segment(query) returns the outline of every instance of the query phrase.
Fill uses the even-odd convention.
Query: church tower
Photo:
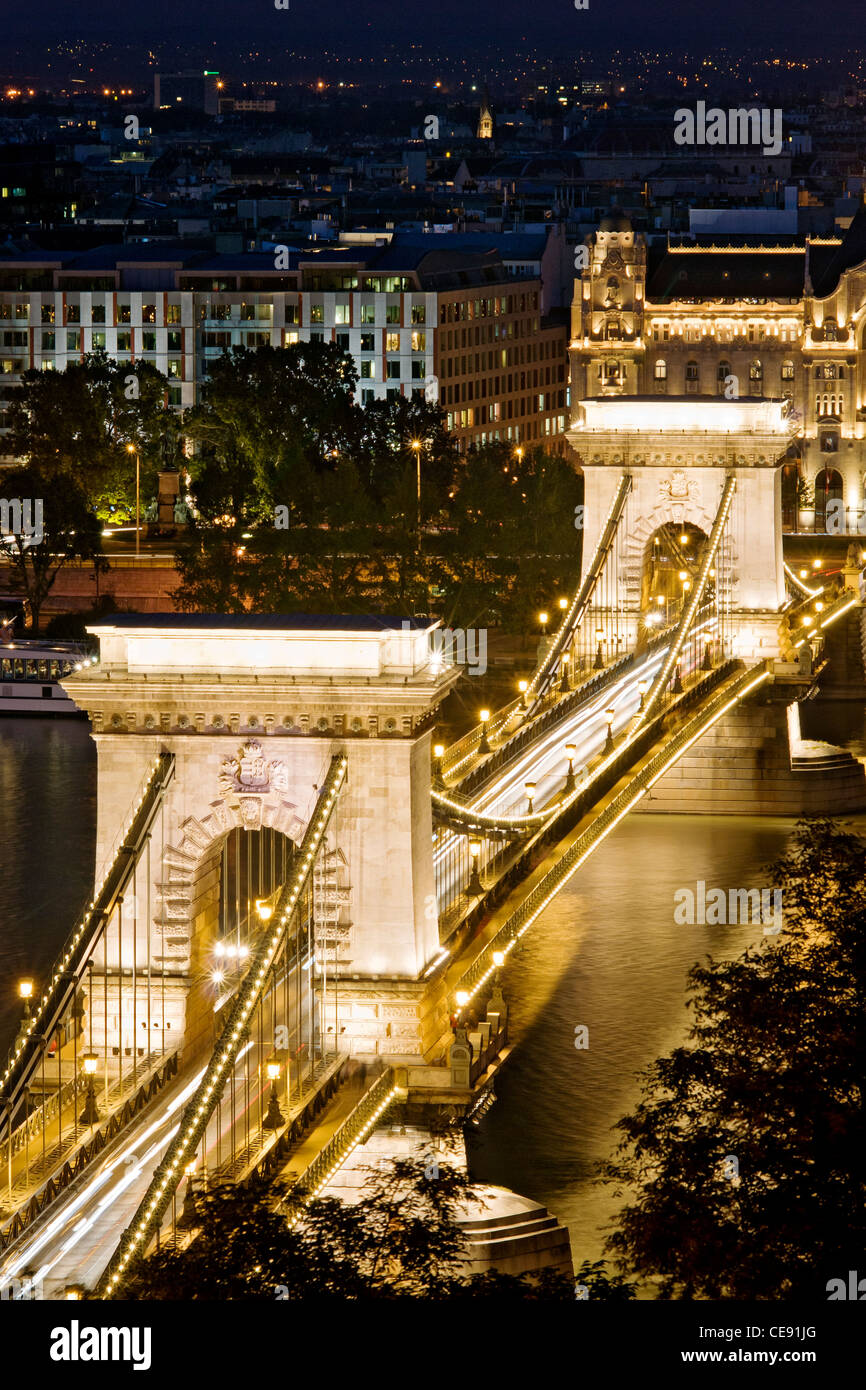
[[[494,131],[494,122],[488,89],[485,83],[477,129],[477,139],[493,139]]]
[[[638,393],[644,354],[643,331],[646,249],[643,237],[636,235],[629,220],[619,208],[612,210],[602,221],[596,234],[576,250],[575,265],[577,272],[572,310],[571,373],[573,402],[588,396],[631,395]]]

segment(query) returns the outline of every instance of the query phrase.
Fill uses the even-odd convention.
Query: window
[[[761,395],[763,379],[763,366],[760,359],[754,359],[750,362],[749,369],[750,391],[752,395]]]
[[[41,320],[43,324],[53,324],[55,321],[55,309],[53,305],[49,305],[43,304],[41,308]]]
[[[686,363],[685,376],[686,391],[690,393],[695,393],[698,391],[700,382],[699,377],[699,368],[696,360],[691,359]]]
[[[361,391],[361,395],[362,405],[367,405],[374,401],[375,397],[375,391],[368,388]]]
[[[400,348],[400,333],[390,332],[386,334],[386,352],[399,352]]]
[[[169,330],[167,334],[167,347],[169,352],[177,352],[181,351],[182,345],[182,332],[175,330]]]
[[[335,306],[335,324],[350,324],[350,309],[348,303],[337,303]]]
[[[42,348],[43,352],[55,349],[56,336],[54,331],[43,330],[42,335]]]
[[[182,373],[181,370],[181,358],[169,358],[168,363],[168,376],[172,378],[180,378]]]
[[[131,323],[131,309],[129,305],[117,305],[117,324],[127,324]]]
[[[284,317],[286,324],[294,324],[298,323],[298,304],[285,304]]]
[[[324,304],[311,304],[310,309],[310,322],[313,324],[324,324]]]
[[[101,349],[105,349],[106,345],[106,335],[105,331],[99,330],[95,330],[92,334],[92,347],[94,351]]]
[[[104,324],[106,320],[106,313],[104,305],[93,305],[92,309],[91,318],[93,324]]]
[[[362,333],[360,336],[360,350],[363,352],[370,352],[375,351],[375,333]]]
[[[784,360],[781,365],[781,381],[793,381],[795,374],[793,361],[789,360]]]
[[[363,379],[375,379],[375,362],[368,360],[362,360],[360,367],[360,377]]]
[[[820,375],[824,379],[831,380],[835,380],[837,376],[837,368],[835,363],[825,363],[817,370],[816,375]]]
[[[66,311],[66,322],[69,324],[76,324],[80,323],[80,306],[76,304],[67,304]]]
[[[412,360],[411,367],[411,373],[412,379],[423,379],[425,375],[425,364],[423,359]]]
[[[337,332],[335,336],[336,345],[342,350],[348,352],[350,345],[350,334],[347,332]]]
[[[386,324],[400,324],[400,305],[388,305],[386,308],[385,320]]]
[[[362,304],[361,309],[361,324],[374,324],[376,320],[376,315],[375,304]]]
[[[80,351],[81,341],[81,334],[80,329],[75,329],[67,332],[67,351],[73,352]]]
[[[297,329],[293,329],[284,331],[284,345],[287,346],[299,343],[299,333]]]
[[[145,331],[142,335],[142,351],[146,353],[155,353],[157,349],[156,337],[156,333]]]
[[[387,362],[387,379],[392,380],[399,380],[401,375],[400,368],[400,360],[389,359]]]
[[[667,382],[667,365],[665,359],[657,359],[654,363],[653,370],[656,393],[665,393]]]
[[[726,390],[727,383],[727,379],[733,375],[731,365],[729,361],[722,359],[717,366],[717,373],[716,377],[717,383],[717,395],[724,395]]]
[[[413,304],[411,311],[411,323],[414,325],[418,324],[423,325],[426,323],[426,310],[424,305]]]
[[[833,321],[827,321],[824,325],[824,332],[823,336],[825,342],[833,342],[837,341],[838,335],[838,325]]]
[[[178,304],[169,304],[166,309],[166,324],[181,324],[181,306]]]
[[[142,324],[156,324],[156,308],[155,304],[142,304]]]
[[[421,352],[426,351],[426,333],[414,331],[411,335],[411,347],[413,352]]]

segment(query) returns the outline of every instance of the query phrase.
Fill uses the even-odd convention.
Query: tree
[[[144,496],[155,493],[157,469],[179,465],[180,445],[176,416],[167,403],[167,380],[149,363],[117,363],[100,351],[68,366],[64,372],[30,370],[22,374],[21,385],[9,391],[9,449],[19,459],[48,480],[62,474],[72,477],[101,520],[126,519],[134,513],[135,471],[126,445],[137,444],[141,459],[141,485]]]
[[[827,1281],[857,1267],[866,1233],[862,1155],[864,1151],[862,1009],[866,944],[866,841],[825,821],[803,822],[787,855],[772,867],[772,882],[781,885],[785,934],[768,937],[735,960],[696,966],[689,975],[695,1016],[689,1044],[654,1063],[643,1076],[641,1104],[618,1125],[624,1137],[603,1175],[628,1197],[607,1246],[624,1268],[656,1281],[662,1297],[762,1299],[823,1298]]]
[[[497,1271],[463,1280],[459,1270],[467,1248],[457,1219],[472,1189],[462,1170],[443,1161],[431,1172],[428,1161],[398,1158],[386,1168],[372,1169],[361,1200],[351,1204],[332,1198],[317,1198],[300,1210],[300,1221],[291,1227],[286,1212],[275,1210],[275,1194],[260,1187],[220,1186],[196,1197],[201,1230],[185,1251],[162,1251],[134,1263],[121,1291],[126,1299],[361,1299],[499,1297],[574,1299],[573,1282],[548,1270],[540,1277],[504,1275]]]
[[[8,498],[28,499],[41,504],[42,514],[41,536],[0,534],[0,550],[8,559],[12,572],[12,587],[29,600],[32,628],[38,631],[42,606],[61,568],[73,559],[93,560],[97,564],[101,548],[101,526],[87,503],[83,490],[73,478],[62,472],[49,478],[35,469],[12,470],[4,475],[3,486]]]

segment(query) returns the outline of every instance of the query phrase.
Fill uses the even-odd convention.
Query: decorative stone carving
[[[219,779],[220,788],[223,792],[266,793],[270,791],[283,792],[288,790],[288,773],[284,763],[279,760],[268,760],[263,752],[261,743],[256,740],[246,740],[235,757],[223,761]]]
[[[685,469],[676,467],[668,478],[659,481],[659,492],[661,496],[670,501],[692,501],[697,499],[699,490],[696,480],[688,478]]]

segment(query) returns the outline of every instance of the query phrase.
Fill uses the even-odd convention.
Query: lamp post
[[[470,863],[471,867],[469,881],[465,890],[468,897],[480,896],[483,892],[483,886],[480,879],[478,866],[481,848],[480,840],[473,838],[469,842]]]
[[[91,1126],[98,1123],[100,1119],[96,1096],[94,1079],[98,1063],[97,1053],[90,1052],[83,1055],[82,1060],[83,1067],[87,1080],[84,1108],[79,1118],[80,1123]]]
[[[561,669],[560,692],[564,694],[570,692],[569,671],[570,653],[564,652],[561,659]]]
[[[612,706],[605,711],[605,716],[607,723],[607,733],[603,752],[608,753],[612,751],[614,747],[614,741],[612,731],[612,726],[615,714],[615,710]]]
[[[683,688],[681,676],[681,669],[680,664],[678,661],[675,668],[675,674],[672,689],[672,694],[679,694],[683,692]]]
[[[547,625],[550,617],[546,611],[541,611],[538,615],[538,619],[542,629],[542,635],[543,639],[546,639],[547,633]]]
[[[599,670],[604,669],[603,642],[604,638],[603,628],[596,628],[596,636],[597,648],[594,663],[594,669]]]
[[[574,763],[576,755],[576,744],[570,743],[565,746],[565,754],[568,761],[568,769],[565,784],[565,793],[569,794],[575,790],[575,784]]]
[[[197,1163],[193,1161],[186,1165],[185,1171],[187,1180],[183,1206],[181,1214],[176,1223],[179,1229],[190,1229],[200,1225],[200,1219],[198,1215],[193,1184],[193,1177]]]
[[[416,530],[419,549],[420,549],[421,517],[421,479],[420,460],[422,444],[418,438],[412,440],[410,446],[415,456],[416,466]]]
[[[135,444],[130,443],[126,445],[127,451],[135,456],[136,464],[136,547],[135,554],[138,559],[140,555],[140,453]]]
[[[265,899],[255,899],[255,905],[256,913],[260,921],[265,924],[271,919],[274,909],[272,903]]]
[[[704,647],[704,654],[702,664],[702,670],[707,671],[711,670],[712,668],[711,642],[706,639]]]
[[[638,684],[638,690],[640,698],[639,708],[639,712],[643,712],[645,708],[647,689],[648,691],[648,682],[645,680],[641,680]]]
[[[18,988],[19,998],[24,1002],[24,1012],[19,1026],[19,1030],[15,1042],[16,1048],[22,1044],[25,1038],[30,1017],[30,1003],[34,990],[34,983],[32,979],[26,978],[19,981]]]
[[[527,708],[527,701],[528,681],[522,678],[518,683],[518,687],[521,697],[521,705],[524,710]]]
[[[433,746],[433,776],[434,784],[439,785],[443,785],[443,763],[445,748],[443,744],[439,743]]]
[[[275,1059],[269,1059],[266,1063],[266,1074],[271,1083],[268,1110],[262,1124],[264,1129],[273,1130],[280,1128],[286,1123],[280,1108],[277,1092],[277,1081],[281,1070],[279,1061]]]
[[[480,712],[480,718],[482,729],[481,738],[478,751],[480,755],[486,755],[490,753],[491,749],[487,735],[487,725],[490,718],[490,713],[489,709],[482,709]]]
[[[558,606],[561,611],[564,612],[568,609],[568,599],[564,597],[560,597],[558,600]]]
[[[533,813],[533,807],[537,784],[533,781],[525,781],[525,790],[528,802],[528,810],[527,814],[531,816]]]

